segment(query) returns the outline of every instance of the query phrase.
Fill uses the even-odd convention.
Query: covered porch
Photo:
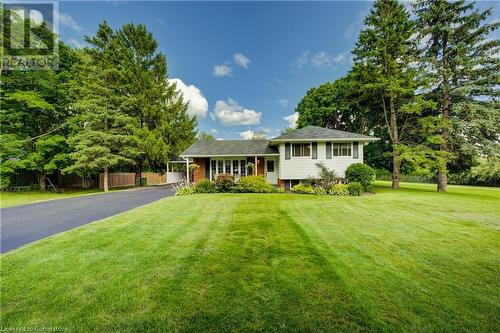
[[[270,184],[277,184],[277,164],[279,160],[277,156],[261,156],[256,155],[252,156],[217,156],[202,158],[193,158],[192,163],[197,166],[194,168],[188,165],[192,162],[186,161],[186,170],[190,170],[192,169],[190,181],[196,182],[202,179],[206,179],[215,180],[219,174],[229,174],[233,175],[236,182],[239,182],[240,179],[248,175],[259,175],[264,177]]]

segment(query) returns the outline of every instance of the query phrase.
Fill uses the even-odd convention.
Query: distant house
[[[179,156],[190,161],[185,164],[194,163],[198,166],[193,172],[191,181],[196,182],[202,178],[215,179],[219,173],[233,174],[237,182],[242,177],[247,175],[249,171],[255,174],[264,176],[269,183],[278,185],[287,189],[305,178],[318,178],[318,169],[315,163],[322,162],[330,169],[334,170],[339,177],[343,177],[347,168],[350,164],[363,162],[363,146],[367,143],[378,140],[378,138],[366,135],[313,126],[308,126],[269,140],[231,140],[209,141],[197,141]],[[253,164],[256,168],[248,168]]]

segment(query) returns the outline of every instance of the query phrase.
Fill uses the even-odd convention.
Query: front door
[[[276,163],[276,159],[272,158],[266,158],[265,161],[265,170],[266,178],[267,182],[274,185],[278,184],[278,172]]]

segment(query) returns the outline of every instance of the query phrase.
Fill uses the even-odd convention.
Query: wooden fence
[[[121,187],[134,186],[135,184],[135,173],[110,173],[108,177],[108,184],[109,188],[117,187]],[[149,172],[144,172],[146,173],[142,173],[142,177],[147,178],[147,186],[152,185],[167,184],[167,178],[166,174],[161,174]],[[102,172],[99,176],[99,187],[102,188],[104,187],[103,182],[103,175]]]

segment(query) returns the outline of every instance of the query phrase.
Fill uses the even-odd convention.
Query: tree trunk
[[[399,136],[397,124],[397,117],[395,107],[394,95],[391,92],[390,97],[390,128],[392,140],[392,144],[393,152],[392,151],[393,158],[393,162],[392,185],[392,189],[396,190],[400,188],[400,166],[399,155],[397,150],[397,146],[399,143]]]
[[[41,192],[45,192],[46,190],[46,174],[42,172],[43,173],[40,173],[38,178],[39,186]]]
[[[442,133],[442,137],[443,141],[440,147],[440,151],[448,151],[449,132],[448,127],[449,112],[450,104],[450,100],[448,82],[448,78],[443,73],[443,85],[442,108],[441,112],[444,122],[444,126]],[[447,192],[447,173],[446,160],[442,169],[438,170],[437,181],[437,192]],[[447,51],[447,38],[445,38],[443,44],[443,67],[448,70]]]
[[[142,177],[143,165],[142,161],[139,161],[136,167],[135,177],[134,182],[135,182],[135,186],[138,187],[140,186],[140,178]]]
[[[444,124],[445,128],[443,129],[442,136],[443,141],[440,146],[440,151],[448,151],[449,132],[448,128],[449,108],[449,95],[447,91],[443,91],[443,95],[442,116],[444,120]],[[438,170],[437,181],[437,192],[447,192],[447,180],[448,182],[447,174],[446,161],[442,169]]]
[[[104,168],[103,177],[103,184],[104,192],[108,192],[109,191],[108,180],[109,172],[108,167],[106,167]]]
[[[392,151],[393,159],[393,163],[392,184],[392,189],[396,190],[400,188],[400,165],[399,154],[397,150],[396,145],[393,145],[393,153]]]
[[[437,177],[437,191],[440,192],[446,192],[447,190],[447,182],[448,180],[446,172],[439,171]]]

